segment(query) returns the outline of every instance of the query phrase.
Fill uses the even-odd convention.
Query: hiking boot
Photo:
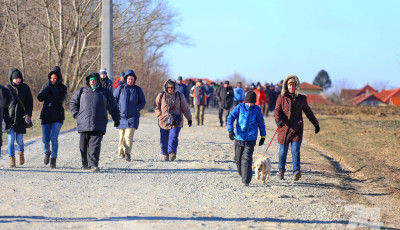
[[[169,155],[164,155],[164,159],[165,161],[169,161]]]
[[[92,172],[99,172],[100,171],[99,167],[95,166],[91,166],[90,169]]]
[[[174,161],[176,158],[176,154],[172,152],[170,153],[171,159],[170,157],[171,161]]]
[[[293,180],[297,181],[301,178],[301,174],[300,171],[295,171],[294,176],[295,174],[295,179]]]
[[[247,187],[249,186],[249,183],[242,183],[242,186]]]
[[[197,121],[197,125],[199,126],[200,125],[200,121],[198,119]]]
[[[284,172],[283,171],[279,171],[278,176],[279,179],[282,180],[284,179]]]
[[[50,168],[54,169],[55,167],[56,169],[56,158],[51,158],[50,161]]]
[[[24,156],[24,152],[22,151],[23,152],[18,152],[19,158],[19,165],[23,165],[25,161]]]
[[[201,121],[201,126],[203,126],[203,121]]]
[[[9,159],[9,167],[11,168],[15,168],[16,167],[15,156],[10,156]]]
[[[123,156],[126,156],[125,160],[126,158],[126,161],[130,162],[131,160],[131,155],[129,153],[127,153]]]
[[[47,152],[46,154],[45,152],[44,163],[45,165],[49,164],[51,153],[52,152]]]
[[[81,169],[85,170],[89,170],[90,168],[86,165],[82,165]]]

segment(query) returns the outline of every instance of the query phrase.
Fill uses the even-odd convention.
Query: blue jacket
[[[185,97],[187,100],[189,97],[189,91],[188,87],[184,84],[183,83],[181,84],[176,83],[176,91],[178,91],[182,93]]]
[[[241,103],[236,106],[229,115],[227,121],[227,125],[228,131],[233,131],[233,124],[235,120],[237,120],[236,125],[235,135],[235,139],[242,141],[252,141],[257,140],[258,130],[259,128],[261,136],[265,136],[266,132],[264,120],[261,110],[259,106],[254,105],[250,107],[245,103]]]
[[[101,87],[100,78],[99,73],[90,73],[86,78],[87,86],[79,89],[75,93],[71,99],[70,104],[71,113],[73,117],[77,119],[77,128],[79,133],[84,132],[96,131],[105,134],[108,121],[108,115],[107,110],[109,111],[114,121],[120,120],[120,114],[118,106],[110,90]],[[98,81],[98,88],[94,90],[90,88],[89,82],[89,78],[94,75]]]
[[[142,89],[138,86],[134,85],[130,86],[124,83],[116,88],[113,95],[119,106],[120,113],[121,117],[120,124],[117,129],[133,128],[138,129],[140,118],[140,112],[144,107],[146,103],[145,97]],[[126,83],[126,76],[125,81]],[[122,92],[121,90],[122,87]]]
[[[234,87],[234,101],[240,101],[240,102],[244,101],[245,97],[245,93],[244,89],[240,87],[236,87],[235,89]]]

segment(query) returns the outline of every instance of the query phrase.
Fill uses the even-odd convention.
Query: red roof
[[[386,97],[382,100],[386,103],[388,103],[391,98],[392,100],[393,105],[400,105],[400,87],[396,89]]]
[[[377,95],[377,93],[373,92],[368,95],[366,94],[362,94],[350,100],[353,105],[358,105],[365,101],[379,101],[383,103],[384,103]]]
[[[341,92],[341,98],[346,99],[350,99],[355,97],[357,92],[360,90],[354,89],[342,89]]]
[[[389,96],[389,95],[395,91],[396,90],[382,90],[382,91],[377,94],[377,95],[381,100],[385,102],[385,101],[384,99]]]
[[[310,104],[317,104],[328,105],[332,105],[333,103],[328,100],[321,95],[306,95],[307,99],[307,102]]]
[[[365,93],[368,89],[369,93],[374,93],[372,92],[378,93],[377,90],[376,90],[368,84],[361,89],[356,92],[356,96],[357,96],[364,93]]]
[[[305,82],[304,82],[300,84],[300,90],[318,90],[322,91],[322,87],[312,84]]]

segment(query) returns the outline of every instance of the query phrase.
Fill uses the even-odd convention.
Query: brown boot
[[[282,180],[284,179],[284,172],[283,171],[279,171],[278,176],[279,179]]]
[[[11,168],[15,168],[16,167],[15,156],[10,156],[9,159],[9,167]]]
[[[169,155],[164,155],[164,159],[165,161],[169,161]]]
[[[295,171],[295,179],[293,180],[297,181],[301,178],[301,174],[300,171]]]
[[[23,152],[18,152],[19,158],[19,165],[23,165],[25,161],[24,156],[24,152],[22,151]]]

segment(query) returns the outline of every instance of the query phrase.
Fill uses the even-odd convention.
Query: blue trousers
[[[8,145],[8,150],[9,156],[15,156],[14,142],[16,141],[17,143],[17,149],[19,152],[23,152],[24,150],[23,135],[25,134],[18,134],[14,132],[14,128],[10,128],[12,129],[8,132],[7,131]]]
[[[160,138],[161,154],[163,155],[167,155],[172,152],[176,154],[177,152],[178,143],[178,139],[181,128],[182,127],[174,127],[173,129],[167,130],[160,128]]]
[[[50,152],[50,140],[52,145],[51,148],[51,158],[57,158],[58,148],[58,138],[62,124],[63,123],[57,122],[52,122],[54,123],[43,124],[42,127],[42,140],[44,151],[45,154]]]
[[[292,160],[293,166],[293,172],[298,171],[300,171],[300,150],[301,142],[292,142],[291,145]],[[286,172],[285,168],[288,150],[289,149],[289,145],[282,145],[281,143],[279,153],[279,162],[278,166],[279,170],[280,171]]]

